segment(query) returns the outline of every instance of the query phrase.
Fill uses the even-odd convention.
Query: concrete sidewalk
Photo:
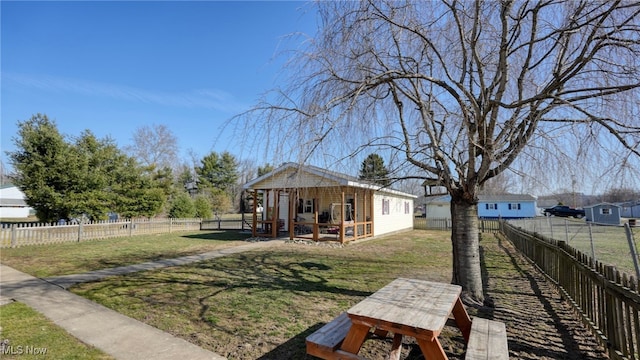
[[[4,299],[10,298],[28,305],[80,340],[101,350],[118,359],[128,360],[141,359],[226,359],[221,356],[136,320],[123,315],[65,290],[70,285],[81,282],[98,280],[104,277],[185,264],[206,260],[250,250],[282,244],[282,241],[274,240],[254,243],[171,260],[166,260],[91,272],[86,274],[71,275],[42,280],[0,264],[0,297]]]

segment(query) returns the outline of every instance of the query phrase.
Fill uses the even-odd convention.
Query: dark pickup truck
[[[570,217],[579,218],[583,218],[585,215],[585,211],[581,209],[577,209],[571,208],[568,206],[558,205],[551,208],[544,209],[544,214],[547,216]]]

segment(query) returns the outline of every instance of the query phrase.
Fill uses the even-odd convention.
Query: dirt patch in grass
[[[450,234],[445,232],[415,231],[339,248],[328,248],[289,244],[267,250],[244,253],[186,266],[133,274],[78,286],[72,291],[231,359],[306,359],[304,339],[340,313],[397,277],[407,277],[449,282],[451,274],[451,255]],[[496,302],[493,308],[468,308],[470,314],[506,322],[511,357],[521,359],[601,359],[605,354],[554,290],[509,244],[485,234],[481,243],[487,286],[486,293]],[[464,346],[461,334],[455,329],[446,328],[439,338],[450,359],[463,359]],[[370,339],[364,345],[360,355],[373,360],[386,359],[391,346],[390,339]],[[401,359],[421,359],[420,350],[412,339],[405,338]]]

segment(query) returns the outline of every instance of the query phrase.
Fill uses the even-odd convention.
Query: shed
[[[584,208],[585,211],[586,221],[591,222],[595,224],[610,225],[621,225],[621,206],[609,203],[601,203],[595,205],[589,206]]]
[[[11,184],[8,184],[0,186],[0,218],[25,218],[29,217],[32,208],[27,205],[25,194],[17,187]]]
[[[621,217],[626,218],[636,218],[634,219],[640,218],[640,201],[630,201],[632,202],[627,202],[620,204],[621,208]]]
[[[451,196],[449,195],[444,195],[442,196],[438,196],[432,197],[430,196],[426,197],[424,207],[424,217],[432,219],[451,219],[451,206],[450,208]]]
[[[313,166],[293,163],[285,163],[276,169],[245,184],[243,188],[252,193],[253,203],[262,203],[264,210],[260,215],[254,206],[252,228],[253,236],[277,237],[282,232],[287,233],[290,239],[299,238],[317,240],[336,240],[342,242],[413,229],[414,200],[417,196],[390,189],[346,175]]]

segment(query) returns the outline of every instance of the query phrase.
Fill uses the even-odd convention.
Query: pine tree
[[[362,163],[359,178],[363,180],[367,180],[386,187],[390,185],[389,172],[386,167],[384,163],[384,159],[377,154],[374,153],[369,155]]]

